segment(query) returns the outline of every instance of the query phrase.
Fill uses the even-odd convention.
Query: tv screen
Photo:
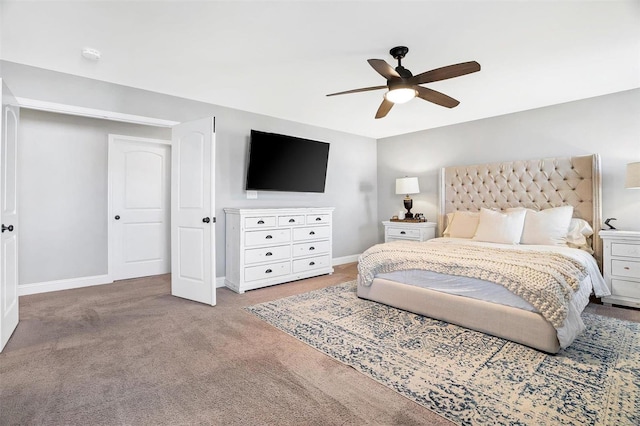
[[[329,151],[329,143],[316,141],[289,136],[252,130],[251,135],[247,171],[246,190],[280,191],[295,192],[324,192]]]

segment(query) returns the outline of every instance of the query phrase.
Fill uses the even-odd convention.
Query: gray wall
[[[336,258],[356,255],[377,242],[376,140],[372,139],[232,109],[74,76],[8,62],[2,64],[3,77],[15,96],[184,122],[211,115],[216,117],[216,209],[217,223],[216,260],[218,277],[225,275],[225,230],[223,207],[283,207],[334,206],[334,242],[333,253]],[[282,133],[331,143],[325,194],[259,192],[257,200],[247,200],[243,188],[250,129]],[[90,241],[67,235],[66,246],[80,247],[99,258],[89,271],[83,268],[71,253],[64,262],[65,275],[44,270],[36,275],[42,281],[77,277],[87,273],[106,274],[106,145],[96,141],[97,135],[106,131],[100,127],[98,120],[31,112],[27,112],[19,130],[31,140],[37,139],[39,145],[50,144],[49,150],[59,159],[74,156],[77,146],[64,139],[76,132],[70,128],[77,125],[79,133],[86,132],[87,121],[96,124],[95,134],[87,139],[86,156],[101,162],[97,168],[84,171],[83,179],[92,181],[91,188],[105,187],[104,192],[91,193],[90,198],[95,204],[90,210],[77,212],[76,220],[99,229]],[[21,284],[29,283],[36,279],[26,270],[42,268],[42,246],[50,248],[61,242],[34,240],[43,226],[31,218],[20,229],[32,239],[21,239]],[[27,184],[47,180],[56,170],[40,169],[37,161],[21,166],[20,176]],[[22,205],[21,215],[46,215],[50,213],[27,203]],[[25,203],[31,198],[22,185],[20,195]],[[63,205],[69,201],[60,196],[54,201]],[[102,210],[102,220],[95,220],[96,210]],[[140,135],[122,130],[113,133]],[[68,133],[59,129],[67,125]],[[83,169],[80,165],[71,169]]]
[[[19,128],[18,187],[20,219],[19,248],[19,284],[25,284],[107,274],[107,181],[108,133],[160,139],[171,139],[170,129],[166,129],[42,112],[22,109]]]
[[[603,218],[614,217],[618,219],[614,224],[621,229],[640,230],[640,191],[624,188],[626,162],[640,161],[640,89],[517,113],[378,140],[378,212],[381,219],[390,217],[402,208],[402,196],[394,194],[395,179],[406,175],[419,176],[421,193],[414,196],[414,212],[424,212],[429,220],[437,220],[439,169],[445,166],[574,155],[601,154],[603,176]]]

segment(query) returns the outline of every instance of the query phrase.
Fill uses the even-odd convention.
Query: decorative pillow
[[[473,238],[477,228],[480,215],[480,212],[459,211],[447,214],[448,225],[443,234],[445,237],[458,238]]]
[[[478,227],[473,238],[474,240],[506,244],[519,244],[523,229],[526,213],[525,209],[514,210],[504,213],[483,208],[480,212]]]
[[[589,223],[582,219],[572,218],[570,222],[569,229],[566,237],[567,245],[571,247],[585,250],[593,254],[593,251],[589,244],[587,238],[593,235],[593,230]]]
[[[534,245],[566,245],[568,239],[566,239],[573,212],[573,206],[563,206],[537,211],[526,208],[526,215],[520,243]]]

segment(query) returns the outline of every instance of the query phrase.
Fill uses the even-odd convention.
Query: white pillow
[[[567,245],[571,247],[585,250],[591,253],[594,253],[587,240],[587,238],[593,235],[593,230],[589,223],[582,219],[572,218],[570,222],[569,229],[566,237]]]
[[[458,238],[473,238],[477,228],[480,215],[480,212],[459,211],[447,214],[448,225],[443,234],[445,237]]]
[[[563,206],[537,211],[526,208],[526,215],[520,243],[534,245],[566,245],[568,239],[566,239],[573,212],[573,206]]]
[[[526,210],[522,209],[515,210],[504,213],[483,208],[480,212],[478,227],[473,238],[474,240],[506,244],[518,244],[521,238],[526,214]]]

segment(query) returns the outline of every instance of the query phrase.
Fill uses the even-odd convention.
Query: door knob
[[[209,223],[210,222],[210,218],[208,217],[206,217],[201,220],[205,223]]]
[[[14,226],[13,225],[5,226],[3,223],[1,227],[1,232],[3,233],[8,230],[10,232],[12,232],[14,230]]]
[[[120,216],[118,215],[117,215],[113,218],[116,220],[120,220]]]

